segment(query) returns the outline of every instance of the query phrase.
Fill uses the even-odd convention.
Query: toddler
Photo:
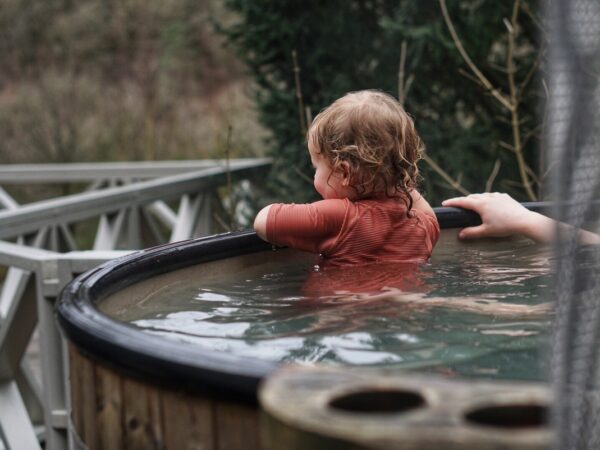
[[[416,190],[418,175],[417,163],[424,148],[410,117],[393,97],[378,91],[368,90],[350,93],[337,100],[315,117],[307,136],[309,154],[315,171],[314,186],[324,200],[309,204],[272,204],[262,209],[255,219],[254,228],[259,236],[269,242],[319,254],[323,266],[341,266],[383,262],[422,262],[428,259],[439,236],[439,226],[433,211],[427,202]]]

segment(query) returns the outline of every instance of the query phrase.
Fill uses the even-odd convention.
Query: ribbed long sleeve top
[[[379,262],[422,262],[428,259],[439,237],[440,229],[436,217],[422,211],[413,209],[407,214],[406,206],[397,198],[382,198],[354,201],[346,199],[328,199],[309,204],[273,204],[269,210],[266,226],[267,240],[277,245],[287,246],[321,255],[323,266],[342,266],[364,264]]]

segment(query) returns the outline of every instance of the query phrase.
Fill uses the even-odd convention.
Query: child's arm
[[[271,204],[261,210],[257,215],[254,222],[254,227],[257,235],[263,239],[276,245],[292,247],[301,250],[317,253],[321,252],[329,240],[337,236],[342,226],[346,210],[346,200],[332,199],[324,200],[309,204]]]
[[[411,195],[413,202],[413,209],[419,210],[434,217],[436,216],[432,208],[429,204],[419,192],[415,189],[411,190]]]
[[[541,243],[550,243],[555,239],[557,226],[556,221],[538,213],[528,210],[508,195],[499,193],[487,193],[483,194],[472,194],[468,196],[449,199],[442,202],[442,206],[450,206],[473,210],[480,215],[482,222],[479,226],[464,228],[459,234],[460,239],[472,239],[486,237],[503,237],[515,234],[521,234]],[[583,230],[578,230],[578,238],[581,244],[600,244],[600,236],[594,233]],[[571,227],[566,224],[558,223],[562,227]]]

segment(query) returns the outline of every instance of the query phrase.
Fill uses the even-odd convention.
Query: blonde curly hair
[[[356,191],[359,198],[366,198],[375,193],[384,192],[388,197],[399,196],[405,203],[409,212],[412,207],[412,199],[410,191],[415,188],[419,180],[418,162],[421,158],[425,146],[417,133],[412,119],[394,97],[380,91],[372,90],[365,90],[347,94],[334,102],[315,117],[307,134],[308,143],[329,161],[334,171],[340,168],[343,162],[349,171],[349,183]]]

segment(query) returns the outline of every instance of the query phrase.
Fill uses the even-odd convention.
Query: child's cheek
[[[322,184],[317,181],[315,181],[314,186],[316,190],[321,196],[323,198],[325,198],[326,192]]]
[[[321,195],[321,197],[325,198],[325,187],[322,181],[319,176],[315,176],[314,180],[314,184],[313,182],[316,191]]]

